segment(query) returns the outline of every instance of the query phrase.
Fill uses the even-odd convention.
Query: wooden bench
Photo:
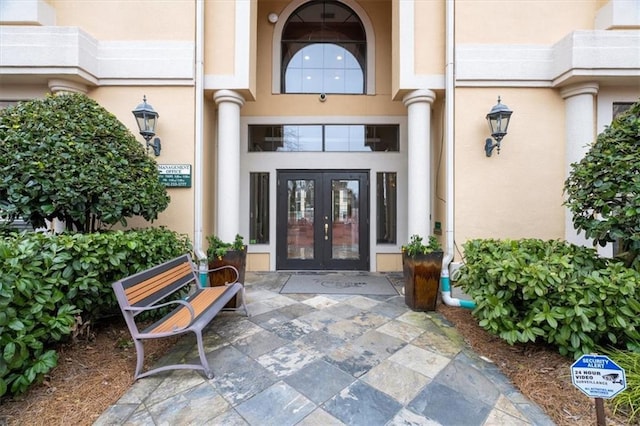
[[[238,270],[232,266],[224,266],[207,272],[228,268],[235,270],[235,281],[222,286],[201,288],[199,284],[198,274],[190,256],[186,254],[167,262],[115,282],[112,285],[121,310],[133,339],[137,353],[137,363],[134,377],[136,379],[163,371],[175,369],[190,369],[203,370],[207,378],[212,378],[213,374],[206,358],[202,336],[202,331],[217,314],[224,309],[226,304],[237,294],[242,298],[242,308],[248,317],[248,312],[246,308],[244,293],[244,283],[237,282]],[[196,333],[200,364],[181,364],[167,365],[143,372],[144,352],[143,340],[179,335],[188,332]],[[177,304],[175,309],[159,320],[140,331],[135,317],[143,312],[157,309]],[[186,287],[191,290],[186,298],[160,303],[164,298]]]

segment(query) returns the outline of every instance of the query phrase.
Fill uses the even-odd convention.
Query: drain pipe
[[[207,286],[207,272],[208,266],[206,252],[202,250],[203,238],[203,203],[204,187],[203,189],[204,145],[203,124],[204,118],[203,67],[204,13],[204,0],[195,0],[196,6],[196,15],[195,30],[196,34],[195,51],[195,141],[194,196],[195,200],[194,205],[195,214],[194,221],[194,250],[198,263],[200,282],[201,287]]]
[[[454,73],[454,49],[455,37],[454,29],[455,21],[454,0],[446,0],[446,53],[445,98],[446,142],[445,146],[446,154],[446,252],[444,257],[440,283],[442,301],[447,305],[472,309],[476,306],[474,302],[452,297],[449,270],[449,266],[454,258],[454,138],[454,92],[455,88]]]

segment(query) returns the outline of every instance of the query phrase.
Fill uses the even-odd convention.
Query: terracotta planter
[[[246,265],[247,246],[245,246],[244,250],[229,250],[221,259],[215,258],[209,261],[208,268],[211,269],[227,265],[232,265],[238,270],[239,276],[237,281],[244,284]],[[227,270],[216,271],[208,273],[209,283],[210,286],[221,286],[226,284],[235,280],[235,273],[231,270],[225,269]],[[237,308],[241,306],[240,295],[236,295],[224,308]]]
[[[419,311],[435,311],[439,290],[439,286],[442,263],[444,253],[441,251],[428,254],[424,254],[415,256],[409,256],[405,253],[402,254],[405,285],[405,302],[412,310]]]

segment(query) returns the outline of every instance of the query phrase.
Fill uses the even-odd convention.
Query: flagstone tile
[[[416,347],[412,344],[408,344],[394,354],[390,356],[389,360],[397,363],[413,370],[421,374],[430,378],[435,378],[448,365],[451,360],[448,358],[431,351]]]
[[[423,329],[416,327],[410,324],[399,321],[389,321],[376,329],[377,331],[397,338],[402,340],[406,342],[410,342],[425,332]]]
[[[321,354],[331,351],[345,344],[345,340],[325,332],[321,331],[314,331],[297,340],[293,344],[301,350]]]
[[[362,335],[368,330],[366,326],[360,325],[350,320],[341,320],[324,327],[322,330],[326,332],[341,339],[347,340],[351,340],[356,338]]]
[[[113,405],[106,409],[94,424],[94,425],[99,426],[104,426],[117,425],[124,424],[127,419],[138,409],[140,405],[136,403],[118,403],[120,404]]]
[[[254,359],[264,354],[289,343],[290,342],[269,331],[263,330],[246,337],[237,340],[234,344],[235,347],[243,353]]]
[[[407,306],[399,306],[393,303],[389,303],[387,300],[383,302],[379,303],[371,308],[370,311],[373,313],[394,319],[403,314],[407,312]]]
[[[219,393],[233,406],[243,402],[267,388],[277,381],[277,378],[255,361],[251,360],[247,362],[239,362],[235,369],[225,371],[215,376],[212,382]]]
[[[435,421],[413,412],[403,407],[398,413],[386,426],[442,426],[441,424]]]
[[[458,354],[465,346],[464,341],[455,341],[439,333],[435,333],[428,331],[426,331],[410,342],[415,346],[431,350],[444,356],[452,358]]]
[[[358,295],[347,300],[346,304],[347,303],[357,308],[364,310],[369,310],[381,302],[374,300],[367,296],[360,296]]]
[[[375,355],[378,360],[382,361],[398,351],[406,345],[404,341],[389,335],[372,330],[367,332],[355,340],[353,343],[363,349],[366,353],[368,352]]]
[[[216,426],[214,425],[227,426],[250,426],[235,409],[232,409],[227,411],[221,415],[211,419],[210,424]]]
[[[319,405],[323,403],[355,381],[354,377],[323,360],[317,360],[284,379],[284,381],[315,403]]]
[[[344,319],[350,318],[361,313],[362,309],[353,306],[347,303],[339,303],[332,306],[325,308],[325,312],[329,313],[337,317]]]
[[[324,356],[324,360],[337,367],[356,378],[362,376],[379,363],[380,361],[378,356],[368,351],[364,351],[363,348],[347,343]]]
[[[502,411],[497,409],[493,409],[490,413],[488,417],[483,426],[528,426],[531,424],[519,418],[512,416]]]
[[[431,379],[413,370],[391,361],[386,360],[373,368],[359,379],[375,388],[389,395],[404,405],[408,404],[425,385],[429,383]]]
[[[446,385],[447,386],[466,396],[470,399],[474,398],[480,400],[484,403],[493,406],[497,401],[500,393],[495,384],[490,381],[480,370],[473,365],[469,364],[459,357],[455,357],[438,375],[434,380]]]
[[[224,324],[220,324],[215,328],[215,332],[225,339],[228,342],[232,343],[239,339],[258,332],[263,329],[244,317],[242,318],[244,319]]]
[[[319,295],[306,300],[301,302],[317,309],[325,309],[331,306],[338,304],[339,302],[335,300],[322,295]]]
[[[310,305],[308,305],[301,303],[297,303],[295,304],[286,306],[277,310],[291,319],[299,318],[299,317],[318,311]]]
[[[274,350],[259,357],[256,361],[268,371],[280,378],[290,375],[316,360],[320,356],[314,353],[301,351],[300,348],[292,344],[290,344]]]
[[[306,314],[297,318],[302,321],[308,324],[315,329],[322,329],[330,324],[337,322],[340,319],[323,310],[314,310],[313,312]]]
[[[297,424],[297,426],[344,426],[346,425],[331,415],[321,408],[317,408],[310,414]]]
[[[304,322],[297,319],[293,320],[285,323],[279,324],[273,327],[272,332],[284,339],[291,341],[296,340],[312,332],[313,328],[308,324]]]
[[[479,399],[471,398],[438,382],[432,381],[410,402],[407,408],[413,412],[444,425],[482,426],[486,420],[492,408],[492,406],[482,402]]]
[[[143,402],[148,406],[152,405],[160,401],[168,399],[176,395],[187,391],[202,384],[206,381],[203,376],[197,372],[192,370],[177,370],[173,371],[170,371],[164,375],[164,380],[160,384]]]
[[[345,389],[328,401],[322,406],[327,412],[345,424],[357,426],[383,425],[395,417],[395,416],[402,407],[398,402],[384,393],[360,381],[356,381],[352,385]]]
[[[294,425],[303,419],[315,409],[316,405],[309,400],[290,386],[283,382],[278,382],[249,400],[237,406],[236,409],[251,425],[274,425],[283,426]]]
[[[387,322],[388,318],[383,316],[368,312],[361,312],[356,315],[352,317],[348,318],[348,320],[352,321],[354,324],[362,326],[368,329],[376,328]]]
[[[223,413],[230,408],[229,404],[222,396],[218,394],[212,386],[207,383],[201,385],[179,394],[170,398],[165,399],[153,405],[147,405],[149,412],[153,418],[156,425],[165,425],[205,423],[210,419],[215,417]]]

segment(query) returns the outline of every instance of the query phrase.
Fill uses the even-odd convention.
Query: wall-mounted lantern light
[[[143,103],[139,104],[132,112],[136,119],[140,134],[143,136],[146,141],[147,152],[152,146],[155,156],[159,156],[161,151],[161,142],[159,138],[155,138],[153,142],[149,142],[155,135],[155,128],[159,114],[155,111],[151,105],[146,103],[146,94],[143,98]]]
[[[504,136],[506,136],[511,116],[513,112],[506,105],[502,104],[499,96],[498,98],[498,102],[486,116],[492,137],[495,139],[495,144],[491,138],[487,138],[485,142],[485,152],[487,157],[490,157],[494,148],[497,148],[498,155],[500,152],[500,143]]]

